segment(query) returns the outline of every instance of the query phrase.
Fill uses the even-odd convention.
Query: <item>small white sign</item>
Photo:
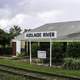
[[[45,59],[46,57],[46,51],[38,51],[38,58],[40,58]]]

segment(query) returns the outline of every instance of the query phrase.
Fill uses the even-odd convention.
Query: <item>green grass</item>
[[[60,68],[48,67],[35,65],[34,64],[30,64],[26,62],[19,60],[14,60],[4,59],[0,59],[0,64],[3,64],[16,67],[29,70],[35,71],[48,73],[52,74],[56,74],[70,77],[76,77],[80,78],[80,70],[67,70]]]
[[[1,71],[0,72],[0,80],[31,80],[29,79],[28,79],[25,77],[17,75],[9,74],[10,73],[5,73]]]

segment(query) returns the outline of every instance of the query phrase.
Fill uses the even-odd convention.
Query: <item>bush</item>
[[[67,51],[65,57],[71,57],[76,58],[80,58],[80,42],[68,42],[67,49]]]
[[[32,43],[32,51],[31,49],[32,53],[32,57],[37,57],[38,45],[36,42],[34,43]]]
[[[64,61],[64,66],[62,66],[66,69],[73,70],[80,70],[80,59],[72,58],[65,58]]]
[[[17,57],[22,57],[26,56],[26,53],[24,52],[20,53],[15,53],[18,54]]]
[[[53,64],[62,64],[64,59],[64,53],[65,55],[64,50],[64,43],[62,42],[54,42],[53,45],[53,50],[52,48],[53,55],[52,53]]]
[[[8,56],[12,55],[12,48],[10,47],[6,47],[8,48],[0,48],[0,55],[3,55]]]

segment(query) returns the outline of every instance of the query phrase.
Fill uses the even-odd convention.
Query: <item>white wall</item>
[[[18,41],[17,39],[16,44],[16,56],[21,53],[21,41]]]

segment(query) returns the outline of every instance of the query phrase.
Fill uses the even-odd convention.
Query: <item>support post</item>
[[[31,40],[29,43],[30,55],[30,65],[32,63],[32,59],[31,50]]]
[[[52,65],[52,40],[50,38],[50,68]]]
[[[27,57],[28,55],[28,51],[29,53],[28,48],[28,40],[27,43]]]
[[[40,42],[38,42],[38,48],[40,46]]]

